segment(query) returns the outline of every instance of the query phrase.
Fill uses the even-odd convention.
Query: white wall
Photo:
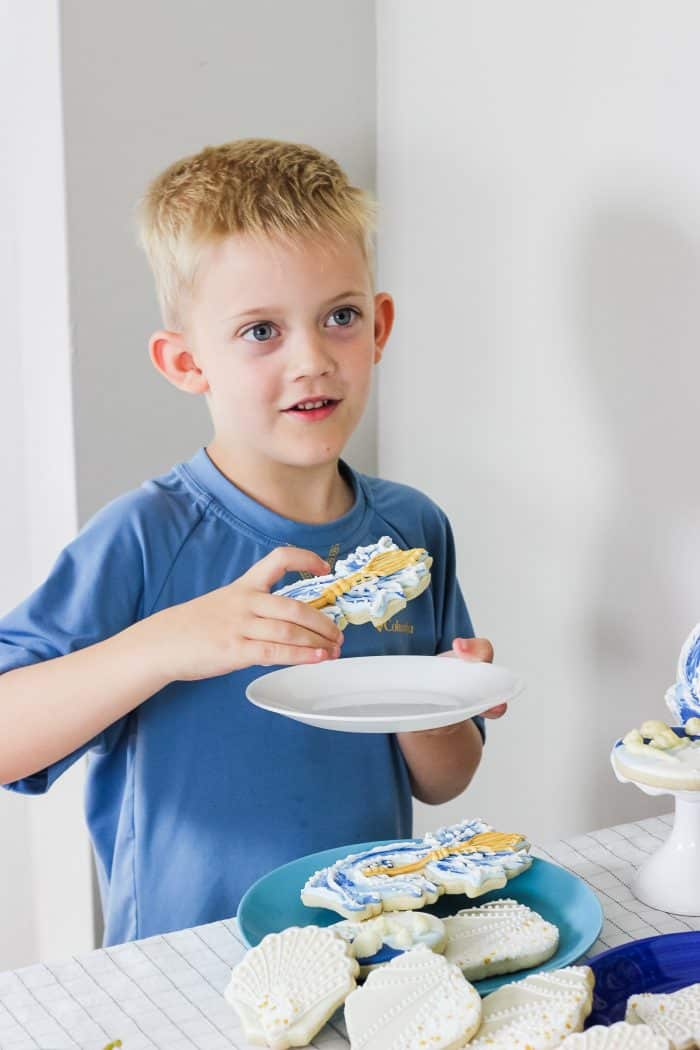
[[[380,374],[379,472],[421,486],[448,510],[457,534],[460,576],[478,633],[494,639],[498,661],[524,674],[530,689],[501,724],[492,723],[485,762],[467,796],[438,812],[420,810],[421,827],[472,812],[540,839],[670,808],[614,781],[607,759],[614,737],[646,717],[664,717],[663,692],[673,680],[680,643],[700,615],[700,504],[697,481],[696,398],[700,383],[700,147],[695,130],[699,82],[700,8],[688,0],[660,6],[648,0],[593,1],[584,5],[547,0],[526,4],[443,3],[431,8],[415,0],[379,0],[378,185],[385,215],[380,240],[380,283],[396,294],[399,322]]]

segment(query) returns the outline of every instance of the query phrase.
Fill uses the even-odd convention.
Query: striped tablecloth
[[[245,1050],[248,1046],[234,1011],[221,996],[232,968],[246,952],[234,919],[79,955],[56,963],[41,963],[15,971],[0,973],[0,1050],[101,1050],[108,1042],[121,1038],[123,1050]],[[532,851],[534,855],[555,862],[582,877],[597,893],[606,917],[599,941],[591,948],[591,955],[624,942],[656,934],[700,929],[700,920],[656,911],[635,900],[628,887],[636,866],[655,850],[670,831],[670,815],[618,826],[558,841]],[[340,1010],[310,1045],[321,1050],[345,1050],[348,1044]]]

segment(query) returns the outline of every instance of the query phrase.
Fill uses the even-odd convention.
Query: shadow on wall
[[[614,715],[612,721],[621,733],[646,718],[667,718],[662,693],[673,682],[678,651],[690,627],[700,619],[700,485],[698,481],[698,425],[697,400],[700,389],[700,243],[670,217],[640,209],[609,207],[596,216],[581,239],[574,277],[580,300],[576,305],[583,370],[590,377],[591,394],[614,461],[607,519],[601,519],[589,588],[588,617],[581,644],[593,659],[588,686]],[[654,800],[639,794],[638,814],[668,811],[669,798]],[[610,782],[596,777],[590,787],[594,811],[613,788]],[[599,739],[598,744],[606,754],[611,739]]]

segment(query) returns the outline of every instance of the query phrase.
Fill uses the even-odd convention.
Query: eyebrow
[[[265,316],[280,313],[282,308],[271,306],[264,306],[250,309],[236,313],[225,318],[226,322],[235,319],[240,319],[251,316]],[[368,298],[365,292],[353,290],[347,290],[333,297],[322,304],[323,308],[329,306],[336,301],[348,298]]]

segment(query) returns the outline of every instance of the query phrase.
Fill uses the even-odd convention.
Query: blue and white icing
[[[451,854],[439,859],[429,859],[436,848],[448,848],[465,842],[478,834],[493,832],[493,828],[480,819],[472,819],[453,826],[444,827],[423,837],[374,847],[366,851],[348,856],[317,872],[309,878],[301,893],[302,903],[312,906],[329,908],[350,919],[366,918],[384,911],[417,909],[435,902],[443,893],[463,893],[472,898],[502,885],[531,866],[527,840],[522,839],[518,846],[502,850]],[[421,861],[425,862],[419,870],[395,875],[366,872],[378,867],[399,868]]]
[[[382,624],[406,606],[407,601],[421,593],[429,584],[432,559],[425,551],[424,556],[412,564],[386,575],[375,575],[373,579],[359,582],[344,594],[337,596],[333,602],[322,607],[320,611],[331,619],[341,629],[348,623],[364,623],[370,621],[376,625]],[[330,585],[355,573],[363,571],[375,556],[400,549],[388,536],[384,536],[375,543],[359,547],[345,558],[336,561],[334,573],[297,581],[278,590],[273,593],[308,603],[320,598]]]
[[[700,623],[693,629],[682,647],[679,658],[676,683],[670,687],[665,696],[666,703],[676,722],[683,724],[691,717],[700,717]]]

